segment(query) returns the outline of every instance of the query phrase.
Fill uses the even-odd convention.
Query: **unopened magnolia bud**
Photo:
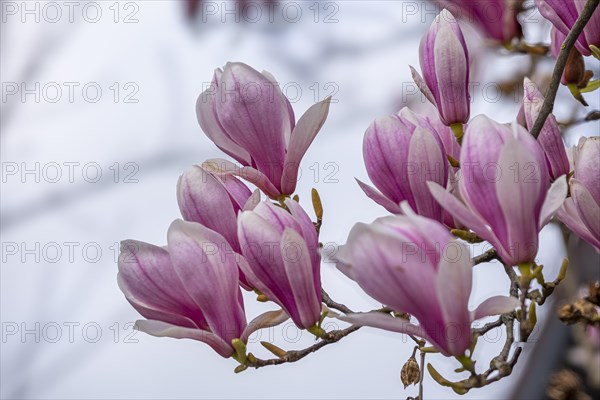
[[[404,365],[401,371],[401,380],[404,385],[404,388],[411,384],[417,384],[420,379],[420,369],[418,363],[414,357],[410,357]]]
[[[568,57],[563,76],[563,83],[567,84],[571,83],[575,84],[579,84],[583,80],[585,73],[585,65],[583,57],[575,47],[573,47],[570,52]]]
[[[276,356],[280,358],[282,358],[286,355],[286,351],[271,343],[263,341],[261,341],[260,344]]]

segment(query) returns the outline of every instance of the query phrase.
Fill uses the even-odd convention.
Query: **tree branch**
[[[328,345],[336,342],[361,328],[359,326],[351,326],[342,330],[336,330],[326,333],[319,342],[303,350],[291,351],[286,351],[282,357],[264,360],[257,358],[250,353],[245,364],[248,367],[253,367],[257,369],[263,367],[273,365],[277,365],[294,362],[298,361],[310,354],[315,352]]]
[[[551,83],[539,114],[530,133],[537,139],[545,123],[547,118],[553,109],[556,96],[561,79],[571,48],[573,47],[582,31],[600,2],[600,0],[588,0],[585,6],[564,42],[553,71]]]
[[[474,257],[472,260],[474,265],[480,264],[481,263],[488,262],[493,260],[498,259],[498,255],[495,249],[491,249],[487,251],[478,256]]]
[[[343,304],[335,302],[335,301],[331,299],[331,298],[324,289],[321,289],[322,297],[322,302],[327,306],[332,309],[334,309],[343,312],[344,314],[353,313],[353,311]]]

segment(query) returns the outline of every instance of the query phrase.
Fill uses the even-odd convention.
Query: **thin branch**
[[[484,335],[491,330],[495,328],[499,327],[503,325],[503,321],[501,317],[500,316],[497,320],[486,324],[482,327],[473,329],[473,333],[477,335],[482,336]]]
[[[420,400],[424,400],[423,389],[423,384],[425,372],[424,373],[425,359],[426,353],[422,351],[420,353],[420,367],[421,373],[419,383],[419,392],[418,399]]]
[[[530,133],[537,139],[548,117],[553,109],[556,96],[563,72],[565,68],[569,54],[575,43],[600,2],[600,0],[587,0],[585,6],[564,42],[553,71],[551,82],[540,112]]]
[[[249,354],[248,359],[245,365],[248,367],[253,367],[257,369],[263,367],[273,365],[278,365],[286,363],[290,363],[298,361],[310,354],[315,352],[328,345],[336,342],[361,328],[359,326],[351,326],[342,330],[335,330],[324,334],[319,342],[305,349],[296,351],[287,351],[282,357],[264,360],[254,357]]]
[[[474,265],[476,265],[481,263],[488,262],[493,260],[498,259],[498,255],[495,249],[490,249],[482,254],[473,258],[472,260]]]
[[[322,296],[322,302],[327,306],[330,308],[343,312],[344,314],[353,313],[353,311],[343,304],[336,302],[333,300],[331,298],[324,289],[321,290]]]

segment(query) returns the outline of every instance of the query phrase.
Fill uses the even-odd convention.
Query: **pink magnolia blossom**
[[[550,114],[547,118],[545,123],[537,139],[544,153],[548,168],[550,179],[553,181],[560,177],[568,174],[570,170],[569,161],[566,153],[566,149],[561,134],[560,129],[554,115]],[[536,84],[527,78],[524,79],[524,112],[527,128],[531,129],[535,122],[543,105],[544,99]]]
[[[210,87],[199,96],[197,103],[197,114],[200,125],[205,133],[219,148],[239,162],[243,166],[239,167],[232,162],[222,159],[209,160],[203,164],[210,171],[228,175],[237,175],[251,182],[272,198],[292,194],[296,186],[300,161],[324,123],[329,110],[329,98],[310,107],[302,117],[296,122],[291,104],[281,91],[274,77],[267,72],[259,72],[244,63],[227,63],[223,71],[217,68]]]
[[[568,34],[585,6],[586,0],[534,0],[538,8],[540,13],[553,24],[556,29],[565,36]],[[580,35],[575,44],[576,48],[583,56],[591,56],[590,44],[600,48],[600,9],[596,8],[591,18]]]
[[[420,62],[423,78],[411,67],[413,78],[420,89],[432,104],[436,105],[441,121],[448,126],[459,123],[465,123],[469,120],[470,110],[470,97],[468,91],[469,69],[469,59],[467,47],[461,30],[453,15],[444,8],[436,18],[421,42],[420,49]]]
[[[361,286],[364,291],[379,302],[397,311],[408,313],[419,321],[418,327],[403,319],[379,312],[348,314],[341,319],[356,325],[365,325],[402,333],[416,334],[426,339],[446,355],[462,355],[471,343],[471,324],[474,320],[490,315],[512,311],[519,304],[516,298],[501,296],[489,298],[473,311],[469,311],[468,304],[472,286],[472,263],[468,248],[449,233],[446,227],[436,221],[411,213],[404,202],[405,215],[397,215],[381,218],[370,224],[357,223],[351,231],[346,245],[341,246],[337,254],[338,268]]]
[[[317,233],[309,217],[296,201],[289,198],[285,200],[286,210],[267,201],[259,203],[253,210],[242,212],[238,220],[238,233],[243,255],[248,262],[240,265],[250,284],[264,294],[268,299],[277,303],[287,312],[297,326],[301,328],[309,328],[319,320],[321,311],[320,262]]]
[[[522,5],[522,0],[439,0],[438,3],[453,13],[459,19],[472,23],[488,38],[503,44],[510,43],[512,39],[522,37],[522,28],[518,21],[517,17]]]
[[[569,183],[571,196],[567,199],[557,213],[560,220],[572,231],[590,244],[600,253],[600,137],[592,137],[588,138],[581,138],[578,145],[573,150],[574,174]]]
[[[442,221],[442,209],[429,192],[426,181],[434,181],[445,186],[448,180],[448,163],[443,144],[437,133],[425,118],[417,115],[407,108],[403,108],[397,115],[378,118],[370,125],[365,134],[363,144],[363,154],[367,172],[372,182],[381,192],[360,181],[358,183],[367,195],[392,213],[400,213],[400,202],[407,201],[419,214]]]
[[[286,319],[282,312],[272,312],[262,315],[247,325],[242,297],[238,282],[238,267],[234,253],[225,239],[219,234],[197,223],[175,220],[168,230],[168,246],[161,247],[133,240],[122,241],[119,260],[118,284],[127,299],[139,313],[147,319],[136,322],[136,329],[154,336],[193,339],[207,343],[221,356],[228,357],[233,354],[232,339],[239,339],[246,342],[251,333],[263,327],[275,325]]]
[[[433,182],[429,184],[432,194],[440,204],[458,220],[496,248],[502,260],[510,265],[534,261],[538,248],[538,232],[547,223],[564,201],[567,191],[566,178],[558,178],[551,186],[545,156],[537,141],[521,126],[517,124],[511,126],[500,124],[482,115],[473,119],[467,127],[461,150],[461,176],[459,182],[459,192],[463,202]]]

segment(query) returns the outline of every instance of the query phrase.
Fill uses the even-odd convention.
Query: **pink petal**
[[[594,247],[600,254],[600,238],[595,238],[591,233],[582,220],[572,197],[567,198],[562,207],[558,209],[557,214],[558,218],[574,233]]]
[[[329,97],[324,100],[311,106],[300,118],[295,128],[291,134],[290,141],[287,150],[282,178],[281,186],[283,194],[293,194],[297,183],[299,166],[302,158],[325,122],[328,114],[331,98]]]
[[[272,327],[276,326],[286,321],[289,317],[287,313],[283,310],[279,310],[275,311],[268,311],[261,314],[255,318],[251,321],[243,332],[240,339],[245,343],[247,342],[249,337],[255,332],[261,329]]]
[[[168,232],[168,247],[173,265],[186,291],[199,308],[203,311],[211,331],[228,342],[235,338],[239,338],[246,325],[245,315],[243,305],[240,301],[240,290],[238,285],[239,273],[233,250],[222,236],[198,223],[176,220],[170,226]]]
[[[216,174],[231,175],[240,177],[253,184],[264,192],[268,196],[275,199],[281,195],[280,191],[276,188],[266,175],[256,169],[249,167],[240,167],[231,162],[224,159],[210,159],[202,163],[202,167],[208,171]]]
[[[337,317],[341,320],[356,326],[367,326],[386,330],[399,333],[412,334],[416,334],[422,336],[420,327],[405,320],[400,318],[396,318],[384,313],[372,311],[373,312],[359,313],[353,313]]]
[[[469,249],[462,243],[457,240],[455,240],[445,245],[443,251],[443,256],[440,261],[436,282],[436,289],[440,302],[444,316],[445,322],[462,323],[468,320],[468,301],[471,293],[472,285],[472,271],[473,265],[470,256]]]
[[[397,214],[400,213],[400,209],[399,205],[395,203],[370,186],[355,178],[360,187],[368,197],[375,201],[378,204],[382,206],[391,213]]]
[[[471,314],[471,320],[474,321],[488,316],[507,313],[515,310],[515,308],[519,307],[520,303],[518,299],[514,297],[504,296],[494,296],[487,299],[480,304]]]
[[[197,166],[191,166],[180,177],[177,184],[177,200],[181,213],[185,220],[201,223],[208,228],[219,232],[225,237],[232,247],[239,251],[239,246],[237,238],[237,216],[229,194],[221,180]],[[225,176],[224,179],[235,180],[241,184],[237,179],[231,176]]]
[[[521,262],[533,261],[537,253],[538,245],[538,230],[540,219],[536,206],[541,196],[545,196],[547,182],[543,182],[541,171],[546,165],[540,166],[535,157],[514,138],[509,137],[502,148],[498,162],[499,169],[503,173],[496,183],[496,193],[508,232],[507,241],[503,242],[503,246],[507,253],[499,255],[507,263],[514,265]]]
[[[442,121],[447,124],[468,122],[470,109],[470,101],[468,91],[468,79],[469,69],[466,49],[462,44],[459,37],[454,33],[450,26],[442,26],[438,31],[435,41],[433,50],[435,66],[435,72],[438,83],[439,96],[437,105]]]
[[[251,158],[249,153],[228,136],[221,125],[218,121],[215,108],[216,98],[216,93],[220,90],[219,85],[221,70],[216,70],[211,86],[198,97],[196,105],[197,118],[203,131],[216,146],[239,162],[244,165],[251,165]]]
[[[592,196],[585,186],[576,179],[572,179],[570,184],[571,190],[571,194],[581,219],[595,239],[600,240],[600,205],[596,203]]]
[[[260,193],[259,189],[256,189],[247,200],[245,204],[243,206],[242,211],[245,211],[252,210],[259,204],[261,200]]]
[[[436,289],[444,318],[444,326],[448,328],[453,327],[452,337],[447,337],[447,349],[452,354],[462,354],[471,342],[470,319],[468,304],[472,286],[472,264],[468,247],[456,240],[444,246],[444,252],[439,265],[436,283]]]
[[[353,313],[338,317],[341,320],[356,326],[366,326],[404,334],[419,336],[430,342],[440,350],[446,354],[450,353],[446,351],[445,346],[439,344],[429,336],[426,330],[422,327],[411,323],[403,319],[390,316],[392,315],[372,311],[374,312],[360,313]]]
[[[238,218],[238,236],[245,261],[240,261],[240,267],[250,283],[264,294],[271,300],[276,302],[287,311],[286,305],[281,300],[289,299],[287,280],[279,247],[281,235],[269,222],[255,212],[251,211],[243,211]]]
[[[546,196],[541,212],[539,229],[546,225],[565,201],[567,195],[568,187],[566,177],[563,175],[553,182]]]
[[[171,323],[184,326],[206,328],[206,321],[203,315],[194,302],[188,295],[174,269],[168,252],[160,247],[138,241],[128,240],[121,243],[121,252],[118,263],[119,267],[118,280],[119,286],[129,301],[144,317],[154,319],[158,318]]]
[[[574,177],[585,186],[596,203],[600,204],[600,137],[596,136],[594,137],[582,138],[577,147],[575,161],[575,173]]]
[[[258,170],[262,172],[279,188],[285,157],[285,139],[291,126],[288,106],[284,96],[274,88],[273,84],[267,77],[242,62],[226,63],[221,79],[223,90],[219,90],[215,107],[218,119],[224,129],[233,140],[249,152]]]
[[[447,165],[448,165],[442,144],[436,134],[417,126],[410,140],[407,164],[416,166],[416,171],[408,174],[410,188],[413,196],[416,207],[416,212],[420,215],[440,221],[442,218],[442,209],[432,196],[427,186],[427,182],[432,181],[442,185],[447,183],[448,176]]]
[[[425,81],[417,71],[411,66],[409,66],[411,71],[411,75],[413,80],[423,95],[435,106],[436,103],[434,96],[432,92],[427,85]]]
[[[478,115],[467,126],[461,149],[461,172],[459,184],[460,193],[465,203],[488,225],[492,227],[495,236],[503,242],[507,239],[507,226],[502,214],[498,212],[500,206],[495,189],[496,185],[495,180],[501,174],[507,175],[505,171],[499,169],[497,164],[501,149],[507,137],[512,136],[511,130],[508,126],[500,124],[483,115]]]
[[[383,224],[379,225],[375,223],[370,225],[359,223],[354,226],[349,235],[347,245],[351,252],[352,268],[352,276],[365,292],[376,300],[397,310],[407,312],[415,316],[419,319],[429,315],[440,315],[437,299],[433,296],[424,296],[423,294],[431,291],[431,286],[435,279],[435,266],[431,265],[424,253],[424,245],[418,234],[409,230],[413,225],[407,222],[405,236],[401,235],[399,231]],[[392,216],[388,219],[402,219],[397,216]]]
[[[295,323],[302,328],[307,328],[315,324],[320,319],[321,305],[321,293],[320,280],[315,280],[313,267],[309,250],[304,240],[300,234],[292,229],[286,227],[281,240],[281,249],[285,272],[289,283],[291,295],[294,299],[295,309],[291,316]],[[318,287],[314,283],[319,283]]]
[[[297,233],[300,233],[304,239],[309,250],[314,271],[315,278],[319,278],[320,264],[319,245],[318,238],[315,226],[308,215],[297,201],[288,198],[284,201],[291,214],[296,220],[300,226],[301,230]],[[319,286],[316,281],[314,286]]]
[[[200,341],[205,343],[212,347],[218,354],[225,358],[229,358],[233,353],[233,349],[231,345],[216,335],[210,332],[198,329],[186,328],[173,325],[161,321],[151,320],[138,320],[135,324],[135,329],[153,336],[160,337],[170,337],[178,339],[191,339]]]
[[[428,185],[433,196],[450,214],[464,225],[478,234],[482,238],[495,244],[500,244],[498,239],[494,233],[487,227],[484,221],[470,210],[452,194],[438,184],[431,182]]]

